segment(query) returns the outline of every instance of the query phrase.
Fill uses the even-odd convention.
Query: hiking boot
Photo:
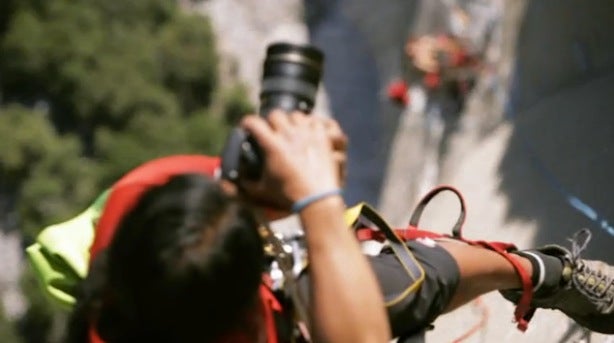
[[[593,331],[605,334],[614,334],[614,267],[603,262],[599,261],[584,260],[579,257],[580,253],[585,249],[591,237],[589,229],[583,229],[576,233],[571,240],[572,246],[572,251],[556,245],[549,245],[535,250],[544,254],[557,257],[563,262],[563,266],[560,284],[556,285],[542,295],[538,290],[534,295],[530,306],[537,308],[558,309],[581,325]],[[505,290],[500,293],[508,300],[517,303],[521,295],[521,290]],[[582,240],[581,236],[585,236]]]

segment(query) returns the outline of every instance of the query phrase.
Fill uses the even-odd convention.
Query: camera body
[[[279,42],[268,45],[262,71],[260,98],[259,115],[265,117],[272,111],[277,109],[289,113],[299,111],[308,114],[312,111],[323,69],[324,54],[314,46]],[[257,180],[261,177],[265,158],[256,141],[246,132],[240,128],[234,128],[228,137],[222,153],[222,178],[237,183],[240,179]]]

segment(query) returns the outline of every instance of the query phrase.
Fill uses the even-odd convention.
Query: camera
[[[323,69],[324,54],[314,46],[281,42],[268,45],[263,65],[261,81],[259,115],[266,117],[271,111],[278,109],[288,113],[298,111],[308,114],[312,111],[314,104]],[[255,140],[241,128],[234,128],[228,137],[222,152],[221,177],[236,183],[241,179],[258,180],[262,173],[265,157]]]

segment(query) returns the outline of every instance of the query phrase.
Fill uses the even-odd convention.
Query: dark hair
[[[166,341],[181,342],[208,342],[236,329],[245,329],[247,317],[258,307],[258,290],[264,265],[264,254],[255,219],[249,208],[225,193],[218,183],[201,175],[181,175],[172,178],[165,184],[146,191],[137,204],[123,219],[109,247],[94,260],[91,270],[81,289],[82,294],[74,311],[69,326],[69,340],[82,342],[88,326],[94,324],[100,336],[108,342]]]

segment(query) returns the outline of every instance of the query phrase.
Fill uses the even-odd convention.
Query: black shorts
[[[460,280],[460,273],[458,265],[449,253],[433,241],[428,239],[423,241],[411,241],[406,243],[425,271],[425,278],[420,287],[397,305],[388,308],[388,314],[394,337],[404,336],[421,331],[430,325],[445,309],[450,302]],[[369,258],[382,290],[384,294],[397,294],[408,287],[411,281],[406,273],[401,267],[394,254],[389,250],[384,250],[380,255]]]
[[[424,269],[425,273],[424,281],[418,288],[399,303],[387,309],[392,332],[394,337],[405,337],[420,333],[432,323],[445,309],[450,302],[460,280],[460,273],[458,265],[451,255],[432,240],[412,241],[406,243]],[[380,287],[385,295],[392,294],[398,294],[407,288],[411,281],[394,254],[388,249],[384,249],[380,255],[367,257],[377,277]],[[299,284],[304,297],[308,279],[307,272],[299,278]]]

